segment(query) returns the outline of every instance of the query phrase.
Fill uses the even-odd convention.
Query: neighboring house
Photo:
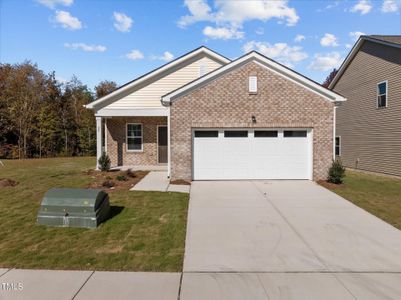
[[[387,36],[372,35],[360,37],[343,63],[329,88],[347,97],[347,102],[341,105],[337,110],[336,135],[336,154],[340,156],[343,163],[349,167],[370,171],[401,176],[401,36]]]
[[[105,150],[110,157],[113,166],[133,166],[146,169],[167,169],[170,179],[199,180],[232,179],[325,179],[334,155],[334,121],[336,104],[346,100],[342,96],[256,52],[252,52],[232,61],[206,48],[201,47],[123,86],[112,93],[91,103],[86,107],[94,110],[97,122],[97,156],[101,156],[103,135],[102,124],[105,119]]]

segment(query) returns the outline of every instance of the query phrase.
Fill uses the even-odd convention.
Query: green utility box
[[[110,211],[109,198],[107,193],[99,189],[82,189],[60,188],[55,188],[48,191],[43,198],[37,219],[38,224],[51,226],[72,227],[96,228],[100,223],[108,218]]]

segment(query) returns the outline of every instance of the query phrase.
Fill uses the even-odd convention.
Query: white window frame
[[[339,141],[338,148],[339,149],[338,154],[334,153],[336,157],[337,156],[341,156],[341,136],[336,136],[335,139],[335,143],[334,147],[335,145],[334,149],[336,153],[337,144],[336,146],[336,139],[338,138]]]
[[[249,75],[248,82],[248,89],[250,94],[257,94],[258,88],[258,79],[256,75]]]
[[[143,124],[141,123],[126,123],[126,151],[129,152],[143,152]],[[140,125],[141,127],[141,135],[140,137],[136,136],[133,136],[129,137],[128,134],[128,126],[130,125]],[[128,138],[141,138],[141,149],[128,149]]]
[[[387,80],[377,83],[376,88],[376,104],[377,108],[385,108],[388,107],[388,80]],[[385,91],[386,99],[386,104],[385,106],[381,106],[379,107],[379,104],[378,97],[384,94],[379,94],[379,85],[385,83],[386,85],[386,93]]]

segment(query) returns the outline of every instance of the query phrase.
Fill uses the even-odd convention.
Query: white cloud
[[[398,12],[401,8],[401,0],[384,0],[382,5],[381,10],[383,13],[387,13]]]
[[[256,29],[255,32],[257,35],[263,35],[264,33],[264,28],[260,27]]]
[[[350,44],[345,44],[345,46],[347,49],[352,48],[352,45]]]
[[[337,37],[334,35],[329,33],[325,33],[325,35],[321,38],[320,43],[323,47],[330,47],[328,46],[334,47],[338,46]]]
[[[82,28],[82,24],[80,20],[77,18],[72,16],[69,12],[63,11],[56,11],[55,18],[55,22],[60,24],[62,27],[67,29],[74,30],[80,29]]]
[[[323,54],[315,54],[314,58],[310,65],[309,64],[308,68],[316,71],[326,71],[330,70],[334,68],[338,68],[343,60],[339,52],[331,52],[333,53]]]
[[[358,40],[358,39],[361,35],[365,35],[365,33],[358,31],[354,31],[356,32],[350,32],[349,35],[352,39],[354,42]]]
[[[83,43],[66,43],[65,42],[64,47],[69,48],[75,50],[80,49],[86,52],[103,52],[107,50],[108,49],[104,46],[100,45],[90,45]]]
[[[368,13],[371,11],[372,7],[371,3],[367,0],[359,0],[359,2],[353,6],[350,10],[350,11],[355,13],[360,12],[362,16],[363,15]]]
[[[66,6],[70,6],[73,4],[74,0],[37,0],[37,2],[51,9],[53,9],[58,5]]]
[[[56,75],[55,78],[57,81],[63,84],[64,84],[68,82],[68,80],[63,77],[59,76]]]
[[[294,8],[288,6],[288,0],[263,0],[241,1],[214,0],[214,9],[211,8],[206,0],[184,0],[184,6],[188,8],[190,14],[181,17],[178,22],[179,27],[184,27],[202,21],[207,21],[215,24],[215,27],[208,26],[206,32],[213,36],[221,36],[233,38],[239,38],[237,34],[242,35],[244,34],[238,30],[242,28],[244,22],[253,20],[266,21],[274,18],[278,19],[280,23],[284,23],[288,26],[293,26],[298,22],[299,18]]]
[[[169,51],[165,51],[162,56],[152,56],[151,59],[156,60],[161,60],[167,62],[172,60],[173,58],[174,60],[174,55],[170,52]]]
[[[220,39],[224,40],[235,39],[242,39],[244,36],[244,32],[240,31],[238,31],[238,28],[234,27],[229,28],[225,27],[216,27],[206,26],[203,30],[203,34],[207,37],[213,39]]]
[[[332,3],[327,5],[325,8],[327,10],[337,7],[340,3],[340,1],[336,1]]]
[[[199,21],[207,21],[212,19],[211,13],[211,9],[208,4],[206,0],[184,0],[184,6],[188,8],[190,15],[182,16],[178,22],[179,27],[184,27],[191,24],[195,23]]]
[[[136,49],[131,50],[127,55],[126,53],[126,56],[127,58],[131,60],[136,60],[143,59],[144,57],[143,53],[140,51]]]
[[[131,27],[132,27],[133,21],[131,18],[123,13],[117,12],[113,12],[113,16],[115,21],[114,24],[113,24],[116,29],[121,32],[129,32]]]
[[[255,50],[268,57],[274,59],[287,66],[292,67],[296,63],[302,61],[308,57],[307,53],[304,52],[300,46],[292,46],[292,47],[285,43],[277,43],[272,45],[266,42],[261,42],[251,41],[246,43],[243,47],[243,51],[246,53]]]
[[[303,35],[299,34],[298,33],[294,39],[295,42],[300,42],[304,40],[305,40],[306,37]]]

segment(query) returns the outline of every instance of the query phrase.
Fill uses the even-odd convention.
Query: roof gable
[[[178,89],[167,94],[162,97],[162,102],[168,102],[173,101],[177,98],[197,88],[202,86],[235,68],[237,68],[249,62],[253,61],[267,68],[271,71],[313,92],[318,94],[328,100],[334,102],[346,101],[346,99],[342,96],[322,86],[318,83],[298,73],[255,51],[253,51],[214,71],[179,88]]]
[[[353,59],[359,51],[365,41],[367,41],[401,49],[401,36],[392,36],[374,35],[369,36],[360,36],[358,40],[353,47],[341,65],[336,75],[332,81],[329,86],[330,89],[333,89]]]
[[[229,59],[207,48],[202,46],[154,70],[123,85],[111,93],[88,104],[85,107],[89,109],[95,109],[97,110],[114,102],[124,97],[137,90],[146,86],[175,71],[180,69],[193,62],[201,59],[205,57],[208,57],[224,65],[230,62]]]

